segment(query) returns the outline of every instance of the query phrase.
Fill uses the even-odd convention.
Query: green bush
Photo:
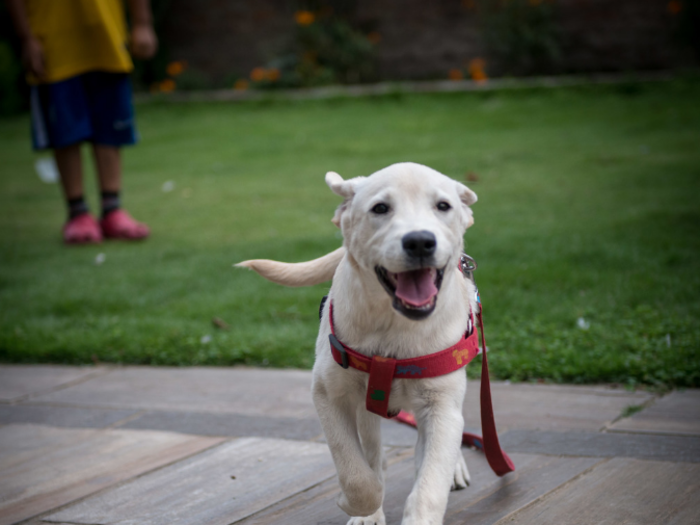
[[[308,10],[298,11],[294,14],[297,27],[293,41],[287,45],[287,49],[268,63],[265,68],[259,68],[251,74],[256,87],[264,88],[285,87],[309,87],[333,84],[352,84],[377,80],[374,53],[374,45],[366,35],[351,25],[348,13],[325,4],[319,6],[314,11]]]
[[[23,107],[23,98],[19,82],[22,70],[19,61],[8,42],[0,41],[0,115],[9,115],[19,112]]]
[[[550,73],[558,69],[561,58],[561,39],[555,20],[555,4],[553,0],[481,0],[478,5],[481,16],[482,33],[487,47],[497,61],[504,74],[511,75],[526,75]]]

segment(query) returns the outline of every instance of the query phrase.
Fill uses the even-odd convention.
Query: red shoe
[[[104,238],[134,240],[143,239],[149,236],[150,232],[149,228],[145,225],[136,221],[125,211],[120,208],[111,212],[101,220],[100,224]]]
[[[63,229],[63,236],[65,244],[94,244],[102,242],[103,238],[98,224],[95,218],[90,213],[84,213],[68,220]]]

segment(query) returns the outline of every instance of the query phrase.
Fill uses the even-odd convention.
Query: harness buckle
[[[342,344],[333,334],[329,334],[329,339],[331,346],[337,350],[341,356],[341,363],[338,364],[343,368],[346,369],[349,367],[349,360],[348,355],[345,349]]]

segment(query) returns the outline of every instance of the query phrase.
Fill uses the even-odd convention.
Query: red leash
[[[515,466],[507,454],[500,446],[498,438],[492,404],[483,322],[481,312],[477,316],[482,346],[482,368],[480,397],[482,430],[484,437],[464,432],[461,444],[478,448],[484,451],[489,465],[499,477],[515,470]],[[400,422],[417,428],[415,416],[402,410],[395,419]]]

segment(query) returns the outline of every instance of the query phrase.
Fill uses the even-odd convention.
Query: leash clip
[[[460,269],[465,277],[469,279],[472,283],[474,285],[475,291],[476,300],[479,305],[481,303],[479,294],[478,290],[473,273],[478,267],[476,261],[470,256],[463,252],[460,257]]]
[[[460,268],[463,273],[471,279],[473,279],[470,273],[477,269],[477,264],[475,260],[470,256],[463,252],[460,257]]]

